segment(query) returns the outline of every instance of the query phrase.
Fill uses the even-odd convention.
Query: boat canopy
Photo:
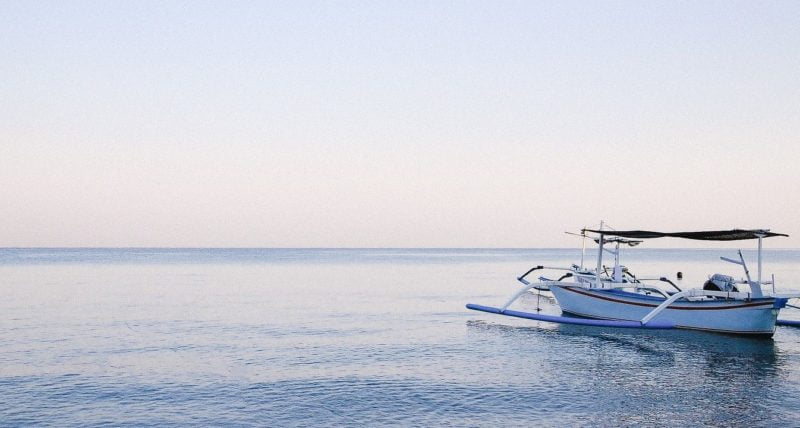
[[[632,247],[638,245],[644,241],[638,240],[634,240],[617,237],[607,238],[603,238],[604,243],[617,243],[626,244]],[[594,242],[599,244],[600,239],[595,237]]]
[[[742,229],[738,229],[711,231],[679,232],[664,232],[637,230],[622,231],[583,229],[583,232],[591,232],[601,234],[605,236],[615,236],[624,238],[641,239],[646,239],[666,237],[672,237],[696,240],[715,241],[726,241],[756,239],[760,238],[780,236],[789,237],[785,234],[771,232],[767,229],[754,229],[750,230]]]

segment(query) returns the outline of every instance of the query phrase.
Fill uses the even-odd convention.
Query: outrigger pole
[[[541,321],[557,323],[601,327],[631,328],[644,329],[675,329],[674,323],[667,321],[655,320],[643,325],[640,321],[609,320],[558,316],[530,313],[512,310],[497,308],[470,303],[466,305],[467,309],[496,314]]]

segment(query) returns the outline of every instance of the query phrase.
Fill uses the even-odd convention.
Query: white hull
[[[780,307],[785,303],[785,299],[762,298],[746,300],[711,299],[700,301],[677,301],[658,314],[655,319],[673,323],[678,328],[695,329],[738,334],[772,335],[775,330],[776,321]],[[617,289],[598,289],[588,288],[572,283],[550,283],[550,289],[564,312],[584,317],[613,320],[639,321],[666,300],[662,297],[653,297],[624,291]]]

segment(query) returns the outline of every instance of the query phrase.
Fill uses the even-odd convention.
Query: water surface
[[[638,331],[554,325],[469,311],[463,305],[468,302],[499,305],[518,288],[514,278],[535,264],[564,265],[580,261],[579,250],[285,249],[0,249],[0,420],[2,425],[278,425],[282,426],[401,425],[693,425],[778,425],[800,420],[800,329],[780,328],[771,341],[683,331]],[[693,285],[715,271],[740,276],[736,266],[719,261],[718,255],[735,256],[734,250],[668,250],[636,249],[627,252],[626,263],[640,276],[686,273],[682,284]],[[800,288],[800,250],[768,250],[764,271],[776,274],[778,288]],[[516,306],[524,311],[536,308],[536,297],[527,296]],[[800,319],[799,311],[785,311],[782,317]]]

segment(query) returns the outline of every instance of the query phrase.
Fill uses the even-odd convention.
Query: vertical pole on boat
[[[760,288],[761,285],[762,275],[762,242],[763,236],[759,234],[758,237],[758,269],[757,280]]]
[[[596,274],[596,288],[601,288],[600,270],[601,272],[602,262],[603,250],[604,236],[602,232],[604,224],[602,219],[600,225],[599,246],[597,259]]]
[[[623,278],[621,267],[619,262],[620,256],[620,242],[617,240],[615,247],[615,263],[613,271],[613,282],[622,282],[622,276]]]
[[[581,270],[582,270],[584,266],[584,260],[586,244],[586,227],[584,227],[582,231],[582,243],[581,262],[580,266]]]

